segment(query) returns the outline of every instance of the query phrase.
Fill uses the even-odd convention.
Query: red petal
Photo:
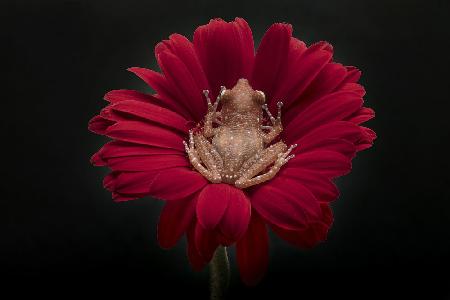
[[[351,92],[345,91],[342,91],[330,94],[317,101],[312,104],[286,126],[286,130],[284,132],[286,137],[290,139],[296,139],[304,135],[313,129],[322,125],[330,122],[343,120],[355,112],[361,107],[363,102],[361,98]]]
[[[204,88],[203,86],[198,86],[185,64],[175,55],[167,51],[158,54],[160,66],[171,89],[171,91],[176,97],[177,101],[187,108],[194,121],[199,122],[206,112],[206,100],[205,100],[202,92]]]
[[[328,63],[320,72],[307,88],[292,105],[283,115],[283,121],[286,126],[288,124],[296,117],[308,106],[315,101],[330,93],[334,91],[339,84],[343,81],[347,73],[346,68],[340,64],[336,63]]]
[[[120,193],[113,191],[112,193],[112,197],[116,202],[120,202],[133,200],[145,197],[146,196],[148,196],[144,193],[145,194],[126,194]]]
[[[187,38],[179,34],[172,34],[169,38],[169,40],[165,40],[157,45],[155,48],[155,54],[158,60],[159,54],[166,51],[178,57],[185,65],[191,74],[197,86],[200,90],[209,89],[207,78],[198,58],[193,45]]]
[[[177,201],[170,201],[166,203],[160,215],[158,226],[158,240],[161,247],[167,249],[173,247],[186,231],[194,219],[195,215],[195,210],[196,202],[193,196]]]
[[[173,168],[159,172],[155,177],[152,182],[149,189],[149,194],[155,197],[166,200],[176,200],[185,198],[193,194],[203,188],[207,184],[207,180],[197,172],[186,168]]]
[[[362,108],[347,118],[347,121],[357,124],[361,124],[375,117],[375,113],[371,108],[363,107]]]
[[[359,84],[355,83],[347,83],[342,86],[339,91],[347,91],[352,92],[362,98],[366,93],[366,92],[363,86]]]
[[[242,239],[237,242],[236,247],[236,253],[237,261],[241,278],[246,285],[256,285],[263,277],[267,269],[269,257],[269,253],[268,246],[269,242],[267,229],[263,221],[255,211],[253,211],[250,223],[246,232]]]
[[[287,177],[299,181],[303,185],[309,189],[317,200],[321,202],[327,202],[335,200],[338,196],[339,192],[335,184],[326,177],[318,173],[298,168],[293,168],[288,166],[287,164],[286,168],[282,169],[278,175],[278,176],[283,177]]]
[[[351,66],[346,66],[347,72],[347,74],[345,78],[341,84],[335,89],[338,90],[344,85],[348,83],[354,83],[358,82],[361,76],[361,71],[355,67]]]
[[[94,165],[105,165],[109,159],[113,158],[128,157],[141,156],[164,155],[169,155],[180,154],[180,152],[176,150],[154,147],[124,142],[118,141],[113,141],[106,144],[96,153],[92,156],[91,161]]]
[[[188,133],[187,120],[178,114],[162,107],[148,103],[141,102],[132,100],[126,100],[109,106],[112,114],[113,115],[118,112],[119,114],[117,120],[131,120],[136,119],[136,117],[165,126],[171,128],[181,131],[183,133]],[[127,118],[126,115],[130,115]]]
[[[291,40],[292,32],[292,26],[289,24],[276,23],[269,28],[263,37],[256,53],[254,67],[250,82],[253,88],[265,92],[267,100],[271,100],[281,80],[280,76],[284,78],[282,69],[286,67],[288,60],[291,43],[293,43],[292,48],[293,49],[297,46],[298,52],[302,51],[301,46],[295,42],[299,40]]]
[[[161,74],[152,70],[137,67],[133,67],[128,69],[131,72],[135,74],[139,77],[159,94],[160,96],[158,99],[165,104],[160,106],[162,106],[167,108],[173,111],[178,113],[184,117],[189,120],[192,118],[189,111],[184,103],[179,101],[178,100],[166,78]]]
[[[348,143],[352,143],[354,146],[356,151],[360,151],[369,147],[373,144],[373,141],[376,136],[372,130],[368,129],[361,129],[363,128],[351,122],[345,121],[339,121],[335,122],[332,122],[319,127],[313,130],[298,140],[286,139],[287,143],[296,143],[300,146],[296,148],[295,153],[306,152],[317,149],[321,150],[338,152],[350,159],[354,157],[354,151],[349,147]]]
[[[348,173],[351,169],[351,164],[350,159],[336,152],[319,150],[299,154],[289,161],[289,168],[297,168],[304,169],[319,173],[329,178],[334,178]]]
[[[170,130],[157,126],[136,121],[130,121],[126,122],[120,122],[111,126],[107,129],[105,134],[110,137],[118,140],[128,142],[164,148],[168,148],[178,150],[184,153],[184,147],[182,143],[182,137]]]
[[[227,185],[228,190],[227,197],[229,197],[227,210],[223,216],[222,220],[220,224],[220,229],[224,236],[228,239],[234,241],[239,240],[243,235],[247,229],[250,220],[251,212],[251,206],[249,200],[242,190],[236,188],[229,185]]]
[[[202,257],[197,248],[195,240],[195,235],[196,221],[193,221],[187,232],[187,253],[189,261],[191,265],[195,271],[201,271],[205,266],[208,262]]]
[[[198,252],[203,259],[207,262],[211,260],[213,255],[219,244],[217,237],[214,231],[204,229],[198,222],[195,228],[195,244]]]
[[[295,149],[293,153],[302,153],[311,151],[316,150],[323,150],[337,152],[341,154],[350,159],[355,156],[356,149],[354,144],[344,139],[332,138],[327,138],[322,140],[318,140],[314,143],[306,144],[302,144],[302,146]]]
[[[333,50],[334,52],[332,45],[325,41],[320,41],[312,44],[309,48],[318,49],[320,49],[330,53],[331,54],[333,54]]]
[[[178,155],[163,155],[141,156],[122,157],[114,158],[110,158],[107,163],[110,168],[115,171],[152,171],[176,167],[189,167],[190,164],[185,155],[176,154]]]
[[[101,152],[100,154],[101,149],[93,155],[92,154],[90,161],[94,166],[105,166],[107,162],[101,156]]]
[[[323,218],[322,219],[310,224],[304,229],[298,230],[290,230],[276,226],[277,225],[271,225],[272,230],[280,237],[296,247],[309,249],[317,245],[321,241],[325,240],[327,236],[328,230],[332,222],[332,214],[330,208],[326,205],[321,205]]]
[[[164,107],[166,107],[165,106],[164,102],[157,98],[151,95],[145,94],[137,91],[121,89],[122,90],[113,90],[105,94],[104,99],[112,104],[117,103],[123,101],[131,100],[136,101],[147,103],[150,103]]]
[[[230,186],[227,184],[209,184],[199,193],[196,211],[198,220],[203,227],[208,230],[213,230],[219,223],[224,215],[231,197],[230,196]]]
[[[292,139],[286,139],[288,143],[299,143],[298,152],[301,148],[310,149],[321,143],[327,139],[340,139],[345,140],[349,142],[354,143],[360,138],[361,132],[358,126],[353,123],[344,121],[336,121],[321,126],[311,131],[298,140]]]
[[[281,237],[281,238],[289,243],[294,246],[304,249],[310,249],[317,245],[321,241],[325,239],[328,228],[322,225],[310,225],[307,229],[303,230],[299,230],[297,231],[284,229],[280,227],[274,225],[271,226],[274,233]]]
[[[254,42],[252,33],[251,29],[248,24],[244,19],[240,18],[235,18],[234,28],[235,32],[239,37],[238,39],[240,42],[242,62],[243,62],[242,71],[242,77],[248,79],[250,78],[254,63],[255,55]]]
[[[326,43],[318,43],[311,46],[297,57],[295,58],[290,58],[286,73],[284,74],[285,78],[278,89],[269,103],[269,107],[276,108],[276,102],[282,100],[285,105],[285,108],[289,108],[308,87],[320,73],[322,70],[329,62],[332,57],[332,53],[325,47],[330,46]]]
[[[93,132],[100,135],[105,135],[106,132],[109,127],[115,124],[115,122],[104,118],[104,117],[97,115],[90,120],[88,124],[88,129]]]
[[[193,41],[196,52],[205,71],[213,97],[217,96],[221,85],[223,85],[229,88],[233,87],[239,78],[248,78],[252,69],[254,56],[253,54],[254,48],[251,30],[245,20],[236,17],[235,21],[228,23],[220,19],[211,20],[209,24],[198,27],[195,32]]]
[[[360,125],[361,135],[360,139],[357,141],[356,145],[356,149],[357,151],[361,151],[370,148],[373,144],[373,142],[376,138],[377,137],[375,132],[369,128],[364,127]]]
[[[320,217],[320,209],[319,204],[313,194],[299,182],[288,178],[277,177],[272,180],[270,184],[261,185],[256,187],[252,195],[252,205],[263,218],[278,226],[288,229],[297,230],[304,227],[307,223]]]
[[[130,197],[136,195],[148,195],[150,185],[156,175],[156,172],[112,172],[104,178],[104,187],[115,194],[120,197],[114,200],[130,200],[125,197],[123,199],[119,196],[123,195],[127,195]]]

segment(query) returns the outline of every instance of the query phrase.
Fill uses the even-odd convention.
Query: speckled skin
[[[270,113],[265,104],[265,96],[263,92],[253,90],[246,79],[240,79],[234,87],[230,90],[223,88],[214,105],[210,101],[207,90],[205,94],[208,102],[208,112],[205,117],[205,123],[201,132],[194,134],[191,130],[189,145],[185,142],[185,147],[192,165],[198,171],[210,181],[214,183],[225,183],[232,184],[239,188],[245,188],[271,179],[279,170],[293,155],[289,155],[291,151],[297,145],[293,145],[289,148],[281,141],[267,147],[282,131],[281,116],[281,102],[278,103],[278,117],[274,118]],[[263,109],[268,113],[273,126],[263,126]],[[220,112],[216,111],[220,100],[222,107]],[[273,166],[265,173],[261,174],[269,165]],[[219,127],[213,127],[213,123],[217,123]]]

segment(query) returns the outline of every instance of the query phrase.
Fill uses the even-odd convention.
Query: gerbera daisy
[[[338,197],[338,190],[332,180],[349,172],[354,154],[371,146],[376,133],[360,124],[374,117],[374,111],[363,106],[364,87],[357,83],[361,74],[357,68],[334,63],[332,46],[324,41],[307,46],[300,40],[293,37],[291,24],[275,23],[266,32],[255,54],[252,32],[245,20],[237,18],[231,22],[215,19],[196,29],[192,42],[182,35],[174,34],[155,47],[155,55],[162,72],[137,67],[128,69],[146,82],[157,93],[147,94],[131,90],[113,90],[103,97],[110,103],[88,123],[90,131],[113,138],[92,157],[93,165],[110,167],[112,171],[104,180],[104,185],[118,202],[149,196],[165,200],[158,227],[158,243],[164,248],[172,248],[183,235],[187,236],[187,251],[190,262],[195,270],[200,270],[209,262],[218,247],[236,245],[237,261],[242,280],[248,284],[254,284],[260,280],[268,265],[268,227],[287,242],[302,248],[310,248],[325,239],[333,218],[329,203]]]

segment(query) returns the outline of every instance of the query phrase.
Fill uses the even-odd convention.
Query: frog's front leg
[[[183,142],[190,161],[193,167],[200,173],[208,180],[213,183],[221,183],[221,177],[220,173],[223,168],[223,164],[222,160],[217,152],[211,144],[201,133],[194,135],[191,129],[189,133],[189,146],[184,140]]]
[[[263,136],[263,140],[265,144],[269,144],[270,143],[282,132],[283,128],[281,122],[281,108],[284,104],[282,102],[278,102],[277,105],[278,109],[277,118],[275,119],[270,112],[266,103],[262,106],[268,115],[272,124],[272,126],[262,126],[262,129],[270,129],[270,131],[269,132],[264,134]]]
[[[216,111],[221,98],[226,89],[224,86],[221,86],[221,89],[219,94],[214,104],[212,104],[210,99],[209,96],[209,92],[208,90],[204,90],[203,92],[206,98],[208,111],[205,117],[203,132],[204,136],[208,138],[214,136],[215,132],[215,130],[213,126],[213,122],[217,122],[218,113]]]
[[[295,155],[290,155],[291,151],[298,145],[291,145],[288,150],[286,145],[281,141],[261,151],[242,165],[242,174],[235,183],[235,186],[239,188],[245,188],[270,180],[277,174],[281,167]],[[257,175],[263,171],[272,164],[274,165],[267,172],[260,175]]]

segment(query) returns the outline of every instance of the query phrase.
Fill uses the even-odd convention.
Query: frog
[[[240,78],[231,90],[222,86],[215,102],[211,102],[208,89],[203,91],[207,104],[207,112],[204,118],[202,127],[198,130],[189,130],[189,141],[183,141],[184,147],[192,167],[212,183],[227,183],[241,189],[247,188],[267,181],[273,178],[287,162],[295,156],[292,152],[298,145],[294,144],[289,147],[281,140],[275,143],[272,142],[281,134],[283,127],[281,121],[281,110],[283,105],[281,101],[277,102],[278,111],[276,118],[272,115],[266,103],[266,97],[264,92],[253,89],[246,78]],[[264,111],[272,125],[264,125]],[[219,102],[222,110],[218,111]]]

